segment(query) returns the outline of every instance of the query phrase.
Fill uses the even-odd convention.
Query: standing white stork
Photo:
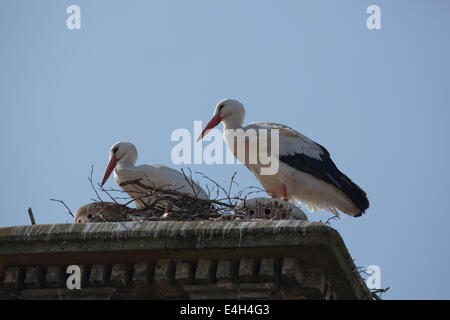
[[[148,164],[135,166],[138,156],[137,149],[132,143],[126,142],[117,142],[110,149],[109,161],[102,181],[101,186],[105,184],[113,170],[114,172],[114,178],[117,185],[120,185],[121,183],[134,181],[140,179],[142,184],[153,187],[160,187],[168,189],[174,189],[180,192],[203,199],[209,199],[205,191],[196,183],[182,173],[176,170],[166,166],[158,164]],[[133,199],[138,199],[135,201],[138,208],[145,206],[145,202],[138,198],[142,198],[143,194],[149,191],[134,184],[120,186]]]
[[[245,114],[245,109],[239,101],[231,99],[225,99],[218,103],[215,109],[213,117],[206,126],[197,140],[201,139],[211,129],[223,121],[224,127],[224,139],[226,144],[237,158],[236,136],[233,132],[237,129],[241,129],[245,132],[250,129],[254,129],[258,134],[260,129],[266,129],[268,138],[272,129],[277,129],[279,134],[279,152],[275,155],[279,160],[279,171],[273,175],[260,175],[261,163],[252,164],[246,161],[244,165],[251,171],[260,182],[267,193],[273,197],[284,199],[292,202],[296,200],[305,204],[310,211],[328,210],[339,216],[338,210],[355,217],[361,216],[369,206],[369,202],[364,191],[349,178],[339,170],[333,162],[328,151],[323,147],[291,128],[281,124],[265,122],[254,122],[243,128],[242,125]],[[253,148],[248,146],[250,140],[245,140],[245,152],[258,152]]]

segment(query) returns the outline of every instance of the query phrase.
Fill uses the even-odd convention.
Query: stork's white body
[[[105,174],[102,184],[105,183],[109,175],[108,170],[114,168],[114,177],[116,184],[120,186],[132,199],[139,199],[135,201],[137,207],[142,207],[146,204],[140,199],[150,190],[142,188],[135,184],[129,184],[121,186],[122,183],[135,181],[139,179],[142,184],[152,187],[158,187],[166,189],[171,189],[203,199],[208,199],[206,192],[196,183],[186,176],[181,172],[166,166],[158,164],[148,164],[136,166],[137,156],[137,151],[133,144],[126,142],[119,142],[111,147],[110,156],[110,163]],[[110,165],[112,161],[114,165]]]
[[[114,171],[114,179],[117,185],[120,185],[125,182],[134,181],[141,178],[140,182],[145,185],[155,187],[161,187],[167,189],[171,189],[203,199],[208,199],[208,197],[204,190],[189,178],[184,176],[181,172],[166,166],[158,164],[149,164],[134,166],[123,164],[119,162]],[[138,198],[148,191],[136,185],[127,185],[120,187],[125,191],[133,198]],[[143,204],[139,201],[135,202],[139,207]],[[186,179],[189,179],[189,181],[193,186],[191,187]]]

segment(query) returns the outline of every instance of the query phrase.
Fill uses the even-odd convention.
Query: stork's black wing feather
[[[322,145],[316,144],[322,149],[323,153],[320,159],[313,158],[303,153],[296,153],[292,155],[280,156],[280,161],[298,170],[302,171],[336,187],[349,197],[360,210],[360,213],[356,216],[361,216],[370,205],[365,192],[349,178],[338,169],[332,160],[328,151]]]

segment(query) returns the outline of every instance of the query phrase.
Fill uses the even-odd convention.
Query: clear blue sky
[[[215,0],[159,1],[37,1],[1,0],[0,5],[0,127],[1,156],[0,175],[0,226],[29,225],[27,207],[32,206],[38,223],[64,223],[72,220],[63,207],[48,198],[62,199],[74,210],[94,197],[87,178],[93,164],[95,181],[100,182],[107,163],[109,147],[118,140],[133,141],[139,150],[139,163],[154,162],[172,166],[170,152],[175,143],[169,140],[175,128],[193,129],[193,120],[208,121],[218,100],[229,97],[242,101],[247,109],[246,121],[274,121],[288,125],[327,147],[338,167],[364,188],[369,195],[371,206],[366,215],[357,219],[346,216],[332,224],[341,234],[357,266],[380,265],[382,274],[382,286],[391,288],[384,298],[450,298],[449,215],[450,195],[449,146],[450,128],[450,1],[312,1],[219,1]],[[224,185],[235,170],[240,186],[257,185],[257,181],[245,167],[238,165],[191,165],[192,170],[200,170]],[[67,30],[65,9],[73,3],[81,7],[81,30]],[[371,3],[380,5],[382,30],[367,30],[366,9]],[[331,214],[309,214],[310,220],[326,220]],[[112,178],[107,186],[115,186]]]

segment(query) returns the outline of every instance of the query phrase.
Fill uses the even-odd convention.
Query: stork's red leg
[[[287,189],[285,185],[286,184],[282,184],[283,190],[283,200],[287,201],[288,200]]]

